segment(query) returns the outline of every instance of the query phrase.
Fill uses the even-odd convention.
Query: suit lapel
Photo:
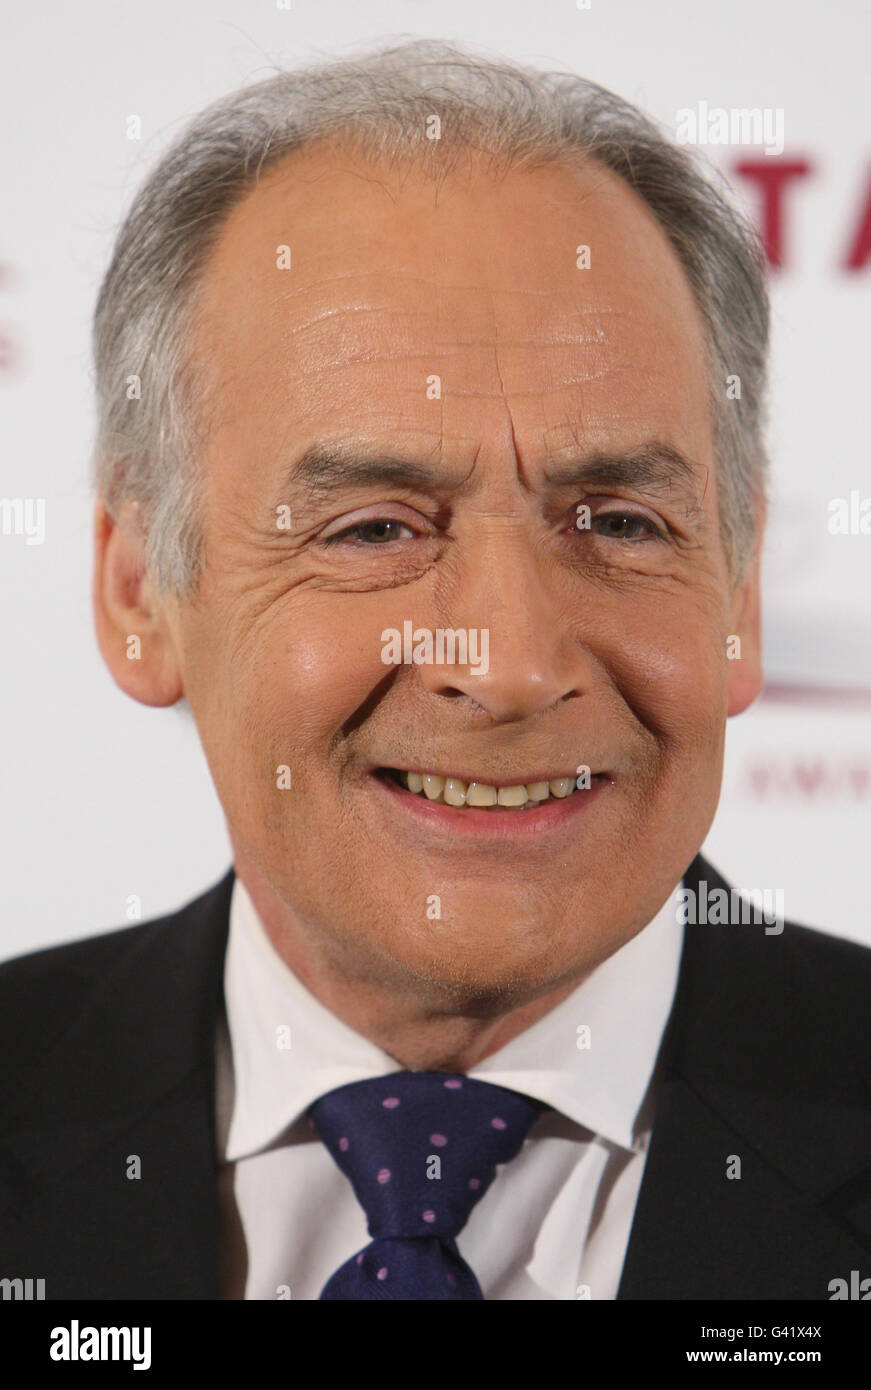
[[[678,989],[659,1067],[661,1082],[652,1137],[618,1295],[618,1299],[827,1299],[829,1281],[858,1268],[871,1272],[871,1227],[863,1201],[871,1194],[871,1111],[865,1078],[851,1060],[851,1039],[842,1037],[807,965],[808,953],[826,946],[825,939],[789,926],[782,935],[766,935],[762,926],[736,923],[687,926]],[[697,857],[683,881],[697,892],[700,878],[711,888],[728,886],[705,861]]]
[[[673,1079],[664,1086],[620,1286],[618,1299],[827,1299],[829,1279],[849,1276],[853,1267],[871,1272],[868,1250],[753,1147],[752,1137],[723,1119],[681,1079]],[[739,1159],[741,1178],[727,1177],[727,1168]]]
[[[231,870],[219,885],[175,915],[88,945],[93,953],[105,955],[109,965],[43,1055],[22,1069],[18,1094],[4,1116],[0,1187],[3,1264],[28,1277],[46,1277],[46,1296],[106,1298],[189,1299],[218,1297],[218,1247],[214,1072],[214,1050],[233,875]]]

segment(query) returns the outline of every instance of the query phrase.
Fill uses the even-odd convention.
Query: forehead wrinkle
[[[470,400],[505,400],[507,396],[512,400],[531,399],[541,399],[553,395],[561,390],[573,387],[581,388],[602,377],[613,375],[611,371],[596,373],[591,373],[587,376],[543,383],[539,386],[525,389],[515,388],[506,391],[498,382],[490,389],[477,389],[462,387],[452,388],[451,397],[455,399]],[[638,369],[626,367],[625,371],[635,371]]]
[[[613,371],[637,369],[642,363],[626,363],[627,342],[622,341],[619,347],[600,326],[581,327],[563,319],[551,324],[537,323],[532,332],[521,330],[507,334],[499,330],[465,333],[429,310],[397,310],[392,306],[331,306],[300,321],[281,325],[280,337],[289,347],[296,343],[307,346],[323,360],[344,363],[390,361],[401,355],[404,360],[427,362],[436,356],[443,361],[461,360],[469,350],[491,351],[498,347],[500,354],[534,352],[543,360],[572,349],[596,351],[598,369],[584,374],[588,381]],[[360,314],[368,315],[373,320],[392,320],[391,347],[386,351],[368,335]],[[602,356],[618,352],[623,361],[602,366]],[[336,330],[331,339],[330,326]]]
[[[555,300],[561,311],[559,319],[598,317],[631,317],[631,310],[598,302],[565,304],[569,294],[569,284],[539,289],[527,286],[498,287],[478,282],[471,284],[456,284],[426,277],[407,275],[391,266],[323,277],[282,289],[271,296],[271,303],[276,306],[308,297],[319,291],[330,291],[350,280],[388,279],[391,285],[398,280],[406,281],[410,286],[421,287],[433,296],[455,294],[467,307],[470,296],[475,295],[487,299],[487,309],[492,310],[494,300],[505,299],[512,301],[546,298]],[[370,289],[368,298],[349,300],[342,304],[331,302],[302,321],[301,327],[343,312],[381,312],[412,313],[425,316],[433,311],[397,302],[385,302],[380,294]],[[572,281],[571,288],[579,289]]]
[[[424,276],[399,276],[426,288],[437,297],[454,292],[463,298],[463,311],[468,318],[470,292],[482,297],[481,311],[490,323],[499,316],[494,301],[507,298],[513,302],[545,297],[556,302],[557,311],[550,321],[542,322],[540,307],[530,314],[531,331],[506,332],[501,328],[480,334],[463,334],[447,305],[440,301],[437,308],[392,302],[371,296],[363,300],[312,306],[300,319],[283,322],[278,329],[283,340],[314,338],[318,326],[344,319],[349,325],[362,314],[378,321],[390,317],[405,330],[429,324],[427,350],[440,352],[467,347],[492,348],[498,335],[499,345],[512,350],[531,348],[541,352],[566,347],[609,346],[603,323],[635,319],[634,309],[605,304],[565,304],[566,292],[559,288],[541,290],[524,287],[500,290],[488,285],[448,285]],[[272,298],[271,308],[277,313],[282,305],[307,300],[315,289],[357,279],[371,279],[373,272],[349,272],[312,285],[288,288]],[[450,330],[438,325],[451,317]]]
[[[443,352],[436,346],[426,350],[412,351],[401,349],[386,352],[370,351],[352,352],[335,350],[331,357],[324,352],[317,363],[306,363],[306,374],[324,373],[363,363],[392,363],[396,361],[432,363],[436,351],[440,362],[464,357],[462,352]],[[614,363],[598,369],[592,365],[579,376],[564,376],[557,379],[551,378],[542,382],[540,386],[527,389],[511,387],[507,393],[514,397],[539,395],[549,393],[563,385],[583,385],[623,373],[639,373],[643,368],[643,363]],[[453,384],[450,389],[451,398],[492,394],[488,389],[476,390]],[[253,363],[266,356],[265,352],[250,360]],[[507,394],[500,383],[496,394]],[[490,346],[483,342],[482,347]]]
[[[430,311],[399,312],[384,307],[370,308],[337,306],[299,322],[282,327],[280,338],[290,346],[295,339],[310,346],[317,354],[316,362],[307,362],[307,370],[317,370],[326,365],[353,365],[359,363],[391,362],[401,357],[403,361],[429,363],[437,356],[441,361],[461,360],[469,350],[478,349],[489,352],[498,347],[500,353],[533,351],[543,360],[567,349],[596,348],[597,364],[579,378],[565,377],[566,382],[592,381],[616,372],[638,370],[642,364],[625,360],[625,343],[620,354],[624,360],[602,364],[602,355],[615,352],[616,346],[600,329],[582,330],[562,323],[553,328],[543,324],[537,332],[506,335],[500,332],[465,335],[438,325]],[[384,351],[378,343],[371,344],[363,328],[358,334],[350,324],[351,347],[341,330],[333,337],[318,326],[347,314],[369,313],[374,317],[392,316],[396,322],[392,338],[402,340]],[[428,323],[433,330],[425,333],[425,347],[407,341],[410,337],[423,336]],[[452,387],[452,395],[463,393]]]
[[[560,319],[633,317],[633,310],[600,303],[568,305],[565,287],[542,290],[528,288],[498,289],[480,284],[470,285],[449,285],[436,281],[421,281],[432,295],[454,293],[467,305],[470,294],[477,293],[491,302],[497,298],[525,298],[539,296],[556,300],[561,312]],[[343,312],[381,312],[414,313],[424,316],[432,313],[431,308],[420,309],[402,302],[386,302],[379,297],[369,300],[350,300],[343,303],[331,302],[301,323],[309,323]],[[314,282],[306,285],[282,290],[272,296],[272,303],[276,305],[311,296],[313,290],[323,288],[329,282]],[[395,279],[392,271],[386,269],[383,274]]]
[[[572,348],[593,348],[606,352],[614,350],[614,343],[600,327],[581,328],[564,321],[553,324],[540,324],[535,331],[506,334],[494,328],[492,332],[464,334],[452,325],[449,329],[441,325],[438,317],[430,310],[414,310],[382,305],[332,306],[294,323],[281,325],[281,340],[290,343],[294,338],[308,339],[327,353],[330,349],[330,336],[319,326],[337,320],[350,323],[350,317],[363,314],[382,319],[386,316],[394,320],[393,338],[426,332],[426,347],[402,346],[393,352],[379,353],[368,348],[352,357],[341,343],[335,343],[336,352],[341,351],[341,360],[348,362],[390,360],[401,352],[403,358],[425,360],[435,354],[444,359],[461,357],[465,349],[521,351],[531,349],[542,355]],[[360,336],[365,343],[365,330],[361,325]]]
[[[304,283],[283,290],[274,298],[281,300],[306,294],[314,290],[353,280],[370,280],[374,278],[388,278],[391,283],[400,280],[432,292],[453,292],[466,296],[471,292],[486,294],[488,298],[505,297],[530,297],[534,296],[561,297],[565,294],[565,287],[558,285],[539,288],[525,285],[499,287],[477,281],[473,283],[452,282],[408,273],[386,264],[382,267],[373,266],[364,270],[356,270],[311,278]],[[580,307],[577,312],[607,313],[620,312],[609,306],[592,306],[588,308]]]

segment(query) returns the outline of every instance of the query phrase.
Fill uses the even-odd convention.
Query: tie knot
[[[316,1101],[309,1111],[316,1130],[349,1180],[367,1216],[370,1235],[377,1237],[457,1236],[495,1176],[497,1166],[516,1156],[534,1119],[548,1106],[519,1093],[464,1076],[438,1072],[400,1072],[338,1088]]]

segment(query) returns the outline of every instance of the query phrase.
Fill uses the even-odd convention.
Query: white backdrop
[[[13,6],[6,0],[0,109],[4,210],[0,247],[0,498],[45,498],[45,543],[29,545],[21,534],[0,535],[3,679],[0,916],[0,957],[124,924],[128,897],[139,896],[144,918],[176,907],[216,879],[230,863],[227,833],[189,714],[141,707],[116,690],[98,655],[89,613],[91,500],[87,472],[94,422],[89,354],[90,315],[115,231],[145,173],[188,117],[213,98],[301,60],[349,52],[386,36],[428,35],[453,39],[536,64],[574,69],[635,101],[674,131],[685,107],[772,108],[784,111],[784,161],[805,161],[809,170],[788,186],[782,211],[783,267],[772,273],[775,316],[771,445],[775,468],[775,496],[765,575],[768,688],[761,702],[730,725],[723,801],[705,849],[737,886],[784,886],[786,916],[871,943],[865,856],[871,853],[871,535],[829,535],[827,506],[833,498],[871,498],[868,422],[871,261],[846,268],[871,190],[871,144],[867,75],[871,12],[855,0],[735,0],[727,5],[708,0],[591,0],[587,10],[572,0],[377,0],[293,0],[289,9],[241,0],[93,0],[73,6]],[[733,173],[740,161],[777,162],[748,148],[708,148],[759,221],[758,181]],[[127,139],[127,117],[141,116],[142,140]]]

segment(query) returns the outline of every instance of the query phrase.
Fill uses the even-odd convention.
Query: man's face
[[[386,980],[483,1007],[495,997],[524,1001],[583,975],[653,917],[703,841],[718,802],[726,715],[746,706],[758,687],[754,651],[727,662],[727,636],[741,632],[742,594],[732,594],[720,537],[703,327],[668,240],[636,196],[605,169],[551,167],[494,178],[475,166],[435,187],[412,169],[400,175],[327,150],[310,150],[270,172],[225,224],[207,270],[194,343],[215,387],[213,424],[204,447],[205,566],[199,597],[171,619],[182,679],[239,855],[255,866],[279,907],[271,919],[315,940],[351,977]],[[451,807],[400,787],[395,772],[428,773],[503,788],[574,776],[588,766],[592,785],[532,809]],[[384,664],[384,632],[486,631],[486,663]]]

